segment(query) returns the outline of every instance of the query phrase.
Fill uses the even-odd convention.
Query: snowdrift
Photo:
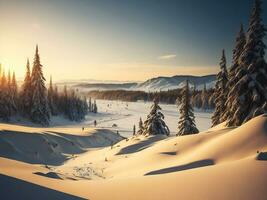
[[[75,154],[79,154],[88,151],[88,149],[110,146],[110,144],[116,143],[124,138],[108,130],[102,129],[82,131],[77,128],[69,128],[65,129],[55,128],[49,128],[45,129],[39,128],[33,128],[22,126],[0,124],[0,157],[4,157],[34,164],[43,164],[58,165],[70,158]]]
[[[0,173],[4,174],[4,179],[16,179],[47,188],[52,188],[61,194],[66,194],[67,197],[90,199],[138,199],[142,200],[153,199],[175,199],[200,200],[204,199],[231,200],[249,200],[253,199],[262,200],[267,199],[266,187],[267,183],[267,115],[262,115],[237,128],[225,128],[223,124],[196,135],[166,138],[162,136],[155,136],[147,137],[141,136],[125,139],[111,146],[88,151],[83,147],[84,153],[76,155],[75,159],[70,159],[52,170],[42,166],[29,164],[0,157],[1,168]],[[84,174],[88,168],[100,173],[102,178],[89,177],[72,180],[68,177],[72,174]],[[0,194],[7,194],[0,189]],[[70,140],[76,143],[74,139]]]

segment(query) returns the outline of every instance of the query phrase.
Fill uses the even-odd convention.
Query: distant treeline
[[[91,97],[96,99],[111,100],[116,100],[132,102],[141,101],[153,101],[154,99],[158,99],[161,103],[174,104],[179,104],[181,99],[182,95],[181,96],[182,89],[175,89],[173,90],[164,91],[156,92],[132,91],[122,90],[113,90],[101,91],[97,90],[95,91],[91,91],[87,94]],[[203,90],[192,90],[190,96],[190,100],[193,106],[197,108],[206,110],[213,109],[214,109],[214,100],[213,95],[214,91],[213,89],[209,89],[207,90],[205,86],[204,86]]]

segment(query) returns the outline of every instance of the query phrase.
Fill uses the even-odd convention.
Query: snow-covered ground
[[[149,113],[152,102],[129,102],[117,101],[101,100],[97,100],[98,112],[97,114],[93,113],[89,113],[86,117],[84,121],[78,123],[64,118],[63,116],[53,116],[51,119],[50,127],[61,127],[76,128],[80,127],[82,130],[82,127],[87,128],[94,128],[94,120],[96,120],[97,124],[96,128],[103,128],[111,130],[116,133],[118,130],[121,136],[128,137],[132,136],[133,130],[133,125],[136,125],[136,130],[138,130],[138,125],[140,116],[144,122]],[[162,109],[162,113],[165,115],[165,119],[164,119],[170,130],[172,135],[175,135],[177,132],[177,128],[179,117],[179,111],[176,105],[164,104],[160,104]],[[205,131],[211,127],[211,118],[212,112],[206,112],[199,110],[195,110],[196,124],[199,131]],[[34,127],[40,127],[40,125],[31,122],[20,116],[12,117],[9,123],[19,125]]]
[[[78,127],[52,127],[40,128],[0,123],[0,199],[37,199],[41,200],[54,199],[75,200],[86,199],[103,200],[107,199],[126,200],[160,200],[164,199],[173,200],[181,199],[196,200],[204,199],[229,200],[249,200],[253,199],[262,200],[267,200],[266,186],[267,182],[267,115],[263,115],[253,119],[239,127],[226,127],[222,124],[199,134],[176,137],[167,137],[162,135],[150,136],[136,136],[125,139],[107,129],[97,129],[87,128],[83,131]]]
[[[108,128],[117,131],[117,129],[122,136],[128,137],[132,135],[133,127],[135,123],[137,130],[140,116],[143,120],[145,120],[150,111],[151,102],[143,103],[145,102],[128,102],[116,101],[98,100],[97,102],[99,114],[90,114],[86,117],[85,124],[86,125],[92,126],[94,120],[97,120],[97,127],[104,128]],[[179,118],[179,114],[178,109],[176,105],[160,104],[162,111],[165,116],[165,121],[169,128],[172,134],[176,134],[177,130],[177,125]],[[201,131],[207,130],[211,125],[211,118],[212,112],[195,111],[196,122],[197,128]],[[111,127],[116,124],[118,127]]]

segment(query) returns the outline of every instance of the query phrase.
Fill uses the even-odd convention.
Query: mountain
[[[216,75],[197,76],[185,75],[176,75],[178,76],[168,77],[159,77],[150,79],[144,82],[137,85],[135,89],[141,90],[144,91],[162,91],[175,89],[183,87],[186,80],[188,80],[190,84],[191,88],[195,83],[197,89],[202,89],[204,84],[206,83],[207,88],[212,88],[215,86],[216,76]]]
[[[204,84],[206,83],[206,88],[211,88],[215,87],[216,75],[197,76],[187,75],[175,75],[177,76],[169,77],[159,77],[150,79],[144,82],[138,83],[133,83],[135,82],[129,83],[85,83],[85,82],[72,85],[72,87],[77,88],[84,91],[101,90],[122,90],[155,91],[163,91],[175,89],[183,87],[186,80],[188,80],[191,87],[193,87],[195,83],[197,89],[202,89]]]

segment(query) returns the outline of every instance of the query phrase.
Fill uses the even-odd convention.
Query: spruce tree
[[[202,105],[201,106],[202,110],[206,111],[208,108],[208,98],[206,86],[206,82],[203,87],[203,89],[201,95],[201,101]]]
[[[52,76],[50,76],[50,81],[48,91],[48,102],[51,113],[51,114],[55,116],[56,114],[57,116],[57,109],[55,103],[55,98],[53,86],[52,80]]]
[[[55,85],[53,91],[53,101],[55,105],[57,114],[59,114],[60,105],[59,98],[58,88],[57,85]]]
[[[7,82],[7,91],[6,95],[7,101],[6,103],[8,108],[8,112],[6,113],[8,117],[9,119],[12,114],[13,110],[12,104],[13,105],[14,103],[12,97],[12,92],[11,81],[11,77],[10,70],[8,71]]]
[[[8,121],[10,116],[9,115],[8,97],[8,89],[7,82],[5,74],[5,73],[4,69],[2,75],[1,79],[0,96],[0,119],[1,117],[4,121]]]
[[[96,101],[95,99],[92,107],[93,107],[93,113],[97,113],[98,112],[98,108],[96,102]]]
[[[90,113],[91,111],[92,113],[92,100],[90,96],[89,101],[89,106],[88,104],[89,109],[88,107]]]
[[[232,105],[230,109],[233,115],[229,117],[227,125],[230,126],[238,126],[254,117],[267,112],[267,68],[266,63],[264,59],[265,51],[266,47],[264,43],[264,38],[266,34],[266,30],[262,21],[261,15],[262,11],[261,7],[262,1],[260,0],[255,0],[255,2],[250,19],[249,27],[247,33],[247,40],[242,53],[239,60],[239,65],[236,71],[236,75],[238,82],[234,86],[229,93],[229,95],[232,99]]]
[[[226,109],[227,92],[227,88],[226,86],[228,82],[228,74],[227,70],[226,63],[225,51],[223,49],[220,65],[220,71],[217,75],[217,81],[216,83],[214,95],[215,99],[215,110],[212,117],[212,126],[214,126],[222,122],[223,122],[223,116]]]
[[[14,103],[13,105],[13,109],[15,113],[18,111],[18,100],[19,102],[18,95],[18,88],[16,78],[15,72],[13,72],[12,77],[11,85],[12,91],[12,98]]]
[[[180,107],[180,118],[178,124],[178,131],[177,136],[187,135],[191,134],[195,134],[199,132],[195,124],[195,119],[192,106],[191,107],[190,100],[190,94],[189,90],[188,79],[183,89],[181,94],[182,96]]]
[[[228,84],[227,82],[228,93],[232,90],[236,83],[239,81],[236,75],[239,67],[240,61],[239,63],[240,57],[244,49],[244,47],[246,43],[246,36],[244,32],[243,25],[241,24],[240,30],[237,36],[236,40],[236,44],[234,49],[233,50],[233,58],[232,65],[229,70],[228,77]],[[232,104],[233,100],[233,96],[228,95],[227,98],[226,103],[226,107],[225,111],[223,115],[223,119],[221,120],[225,121],[230,118],[234,115],[235,110],[231,110]],[[236,109],[234,108],[232,108],[232,109]]]
[[[136,135],[136,126],[134,124],[133,129],[133,136]]]
[[[170,136],[170,133],[168,126],[165,124],[164,120],[164,116],[160,110],[161,110],[161,108],[158,104],[158,100],[155,99],[151,107],[151,110],[145,122],[144,123],[144,128],[142,134],[147,135],[156,135],[158,134]]]
[[[140,116],[139,124],[139,128],[137,133],[140,134],[142,134],[144,127],[143,126],[143,122],[141,117]]]
[[[38,50],[38,46],[36,46],[36,50],[33,65],[31,80],[32,92],[32,99],[31,114],[31,118],[33,122],[38,123],[44,126],[45,126],[49,125],[50,119],[50,112],[47,97],[47,90],[45,86],[45,79],[43,75],[42,68],[43,67],[40,62],[40,59]]]
[[[29,59],[27,59],[26,69],[26,73],[23,84],[22,85],[20,97],[20,106],[22,114],[22,115],[30,117],[31,108],[32,104],[32,90],[31,79],[31,75]]]

